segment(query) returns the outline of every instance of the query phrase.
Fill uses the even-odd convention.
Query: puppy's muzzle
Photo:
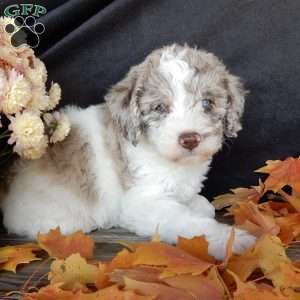
[[[182,147],[191,151],[192,150],[198,146],[201,140],[201,136],[198,133],[194,132],[188,132],[180,135],[178,139],[178,142]]]

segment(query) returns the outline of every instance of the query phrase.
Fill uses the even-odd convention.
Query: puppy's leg
[[[215,216],[215,209],[214,207],[204,196],[200,195],[195,195],[191,202],[189,204],[190,209],[195,212],[198,216],[210,218],[214,218]]]
[[[189,207],[176,202],[174,199],[162,196],[156,197],[143,194],[140,190],[130,190],[122,201],[122,211],[120,221],[120,225],[140,235],[152,236],[159,225],[159,230],[162,240],[173,243],[177,241],[177,236],[181,236],[189,238],[199,235],[204,235],[209,243],[209,253],[218,259],[224,259],[226,244],[230,234],[231,227],[227,225],[219,223],[212,218],[205,217],[201,217]],[[234,253],[241,253],[255,241],[255,238],[244,231],[236,229],[236,238],[234,244]]]

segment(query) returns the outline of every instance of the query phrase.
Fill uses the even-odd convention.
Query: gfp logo
[[[40,5],[28,4],[15,4],[9,6],[5,8],[4,13],[5,16],[13,18],[11,23],[5,26],[5,31],[10,35],[11,41],[12,46],[17,47],[27,43],[30,47],[35,48],[39,45],[40,40],[40,36],[45,30],[45,26],[41,22],[37,22],[36,18],[46,14],[47,12],[46,8]]]
[[[38,18],[39,17],[46,14],[47,13],[47,9],[44,7],[40,5],[28,4],[14,4],[6,7],[4,11],[4,15],[8,17],[25,16],[31,15]]]

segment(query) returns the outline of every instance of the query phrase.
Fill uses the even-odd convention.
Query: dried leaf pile
[[[265,181],[254,187],[233,189],[231,193],[217,197],[214,202],[217,209],[227,208],[227,213],[233,216],[236,226],[247,229],[258,237],[256,244],[241,255],[232,254],[232,246],[234,239],[234,230],[227,244],[227,256],[223,262],[217,261],[208,254],[208,243],[202,236],[189,239],[179,237],[176,247],[160,242],[157,235],[153,241],[128,245],[109,262],[100,262],[93,259],[94,240],[80,232],[64,237],[58,229],[39,235],[37,244],[30,244],[0,248],[0,269],[15,271],[18,264],[25,263],[38,259],[39,251],[46,251],[53,260],[48,274],[49,284],[35,292],[28,292],[22,295],[22,300],[139,300],[156,299],[160,300],[193,299],[218,300],[225,299],[244,300],[248,299],[263,300],[300,300],[300,272],[298,261],[292,262],[286,254],[286,247],[298,238],[300,231],[300,160],[296,158],[289,158],[283,161],[268,161],[266,166],[256,171],[269,174]]]
[[[268,234],[277,235],[281,240],[286,245],[296,239],[300,233],[300,159],[290,157],[285,160],[267,161],[265,166],[255,171],[257,172],[269,174],[264,182],[259,181],[259,185],[248,188],[240,188],[232,189],[230,193],[218,196],[213,202],[216,209],[221,209],[227,207],[228,215],[234,216],[234,222],[236,226],[247,230],[258,237],[264,234]]]

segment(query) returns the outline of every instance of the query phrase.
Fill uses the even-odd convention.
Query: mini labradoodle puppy
[[[15,167],[15,175],[2,205],[5,226],[12,232],[33,237],[39,232],[45,232],[59,225],[63,233],[69,233],[80,229],[87,232],[97,228],[106,228],[119,225],[141,235],[149,236],[153,235],[158,225],[162,241],[175,242],[178,235],[189,237],[204,234],[209,242],[209,252],[217,258],[223,258],[225,251],[225,245],[231,230],[230,226],[219,223],[214,219],[214,207],[202,196],[198,195],[202,187],[213,156],[221,148],[225,137],[235,137],[241,128],[240,120],[243,110],[245,92],[238,78],[230,74],[222,63],[212,54],[185,46],[173,45],[152,52],[142,63],[132,68],[123,80],[113,86],[105,98],[106,103],[83,109],[68,106],[65,110],[72,123],[71,133],[64,143],[55,145],[42,159],[35,161],[19,161]],[[254,237],[241,230],[236,230],[234,252],[240,252],[254,242]]]

